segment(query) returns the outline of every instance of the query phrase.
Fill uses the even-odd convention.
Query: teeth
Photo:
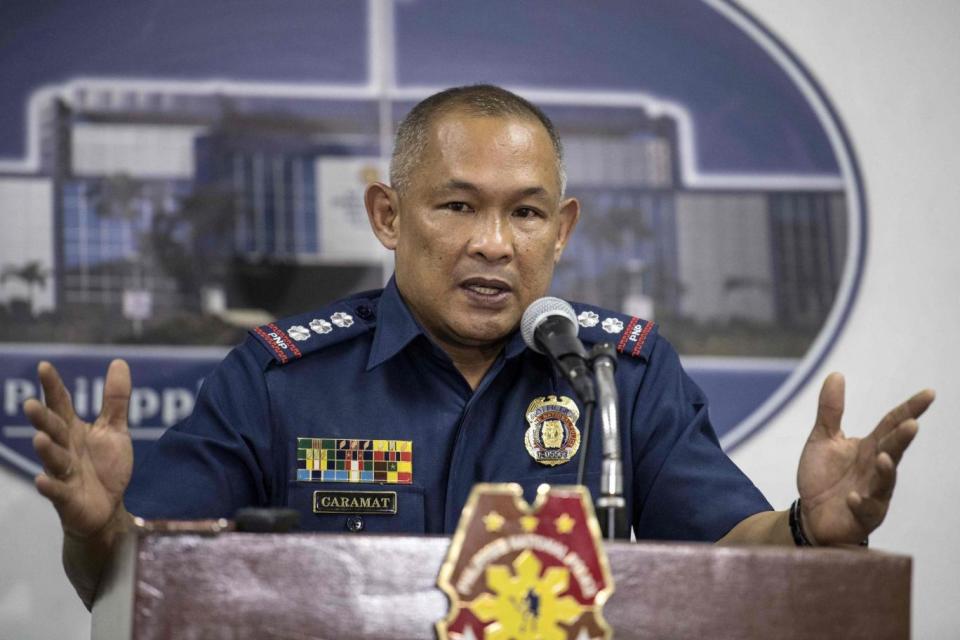
[[[478,285],[470,285],[469,288],[473,291],[485,295],[493,295],[499,293],[501,290],[497,288],[489,287]]]

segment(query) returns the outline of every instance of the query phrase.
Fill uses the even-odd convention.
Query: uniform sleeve
[[[665,339],[659,337],[636,401],[637,406],[632,427],[636,496],[633,522],[637,537],[643,539],[689,540],[714,542],[722,537],[745,517],[772,509],[764,496],[722,450],[709,418],[706,397],[681,367],[678,355]]]
[[[262,347],[248,339],[246,343],[233,350],[204,381],[191,416],[165,432],[142,460],[136,461],[132,479],[125,495],[125,504],[129,512],[145,518],[185,519],[231,517],[239,507],[267,505],[271,492],[271,437],[269,400],[263,374],[265,363]]]

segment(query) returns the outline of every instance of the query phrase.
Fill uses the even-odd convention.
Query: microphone
[[[576,394],[584,404],[596,404],[596,395],[594,383],[588,364],[586,352],[581,341],[577,338],[578,326],[576,315],[570,304],[563,300],[553,297],[542,297],[530,304],[521,318],[521,333],[525,343],[534,351],[546,355],[572,386]]]
[[[578,322],[573,308],[566,301],[553,297],[543,297],[533,302],[524,312],[521,322],[521,333],[526,344],[536,352],[547,355],[557,369],[561,371],[585,406],[583,444],[576,482],[583,485],[588,441],[593,412],[599,396],[603,433],[603,455],[600,494],[597,504],[601,514],[600,523],[604,536],[612,540],[629,535],[629,526],[626,521],[623,491],[623,470],[621,462],[617,388],[614,376],[617,352],[613,345],[608,343],[595,345],[589,356],[578,338]],[[591,372],[591,367],[596,375],[596,388]]]

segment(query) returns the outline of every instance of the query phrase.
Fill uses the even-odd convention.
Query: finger
[[[73,468],[73,460],[68,450],[54,443],[46,433],[42,432],[37,432],[33,439],[33,446],[45,469],[52,475],[60,479],[65,480]]]
[[[910,419],[901,423],[895,428],[889,432],[879,440],[878,445],[879,451],[887,453],[891,458],[894,464],[898,464],[900,461],[904,452],[918,433],[919,425],[915,419]]]
[[[66,483],[51,477],[45,474],[41,474],[35,477],[35,485],[39,493],[51,501],[58,508],[68,499],[69,493],[69,489]]]
[[[814,433],[818,432],[829,437],[833,437],[839,433],[841,428],[841,421],[844,409],[845,381],[843,375],[837,372],[832,372],[825,380],[820,391],[817,415],[815,424]]]
[[[106,423],[115,429],[122,431],[127,428],[127,418],[132,386],[130,370],[128,365],[124,360],[116,359],[111,362],[108,368],[103,397],[103,406],[100,416]]]
[[[34,427],[39,431],[46,433],[53,441],[62,446],[68,446],[69,442],[69,432],[66,423],[55,413],[47,407],[40,403],[37,399],[31,398],[26,401],[23,406],[24,413]]]
[[[862,496],[855,492],[851,492],[846,499],[847,504],[857,521],[866,529],[867,533],[872,531],[881,524],[885,516],[886,510],[886,503],[882,501]]]
[[[926,389],[919,392],[887,413],[874,430],[874,434],[881,438],[906,420],[919,418],[928,408],[936,397],[933,389]]]
[[[63,383],[55,367],[49,362],[43,361],[38,364],[38,374],[44,394],[45,403],[69,425],[73,422],[76,416],[70,395]]]
[[[869,486],[869,497],[876,500],[888,502],[891,498],[896,481],[896,465],[890,456],[886,453],[881,453],[876,457],[875,468],[876,473],[872,476]]]

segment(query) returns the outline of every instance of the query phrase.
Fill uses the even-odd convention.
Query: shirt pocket
[[[392,533],[425,534],[425,509],[423,488],[414,485],[365,484],[332,482],[314,483],[296,482],[289,485],[287,505],[301,512],[301,530],[334,533]],[[314,513],[315,495],[317,491],[323,492],[323,496],[342,498],[335,507],[336,513]],[[377,513],[383,501],[373,502],[368,499],[380,497],[384,494],[395,494],[396,513]],[[362,506],[351,507],[350,503]]]

